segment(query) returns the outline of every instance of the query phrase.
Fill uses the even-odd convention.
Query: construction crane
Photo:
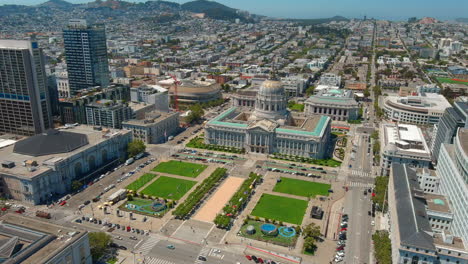
[[[171,74],[168,75],[171,76],[174,81],[175,89],[174,88],[174,93],[175,101],[174,99],[175,104],[175,108],[177,112],[179,112],[178,101],[178,85],[182,83],[181,82],[177,80],[176,76]]]

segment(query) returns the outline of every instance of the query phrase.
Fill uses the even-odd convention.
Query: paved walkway
[[[224,182],[195,215],[193,219],[201,221],[209,222],[213,222],[216,216],[221,210],[228,202],[244,181],[244,178],[232,177],[228,177]]]

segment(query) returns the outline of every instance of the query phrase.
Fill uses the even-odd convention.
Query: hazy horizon
[[[440,20],[451,20],[462,17],[468,17],[465,10],[468,10],[468,1],[454,0],[448,0],[443,2],[432,0],[417,0],[411,1],[395,0],[390,2],[380,3],[370,0],[344,0],[336,1],[318,0],[314,1],[302,0],[283,1],[271,0],[259,0],[255,1],[247,0],[218,0],[218,2],[230,7],[248,11],[255,14],[281,18],[324,18],[336,16],[342,16],[350,18],[361,18],[365,15],[369,18],[385,19],[392,20],[406,20],[410,17],[433,17]],[[25,5],[34,5],[46,2],[46,0],[0,0],[0,5],[8,4]],[[67,0],[71,3],[81,3],[92,2],[87,0]],[[170,2],[184,3],[190,1],[184,0],[173,0]],[[147,2],[144,0],[126,0],[130,2]]]

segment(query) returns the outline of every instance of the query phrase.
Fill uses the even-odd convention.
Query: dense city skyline
[[[338,15],[350,18],[361,18],[366,15],[368,18],[374,17],[378,19],[399,20],[405,20],[409,17],[432,17],[443,20],[451,20],[462,17],[466,17],[466,10],[468,10],[468,1],[452,0],[441,2],[433,0],[427,1],[418,0],[409,2],[400,0],[384,3],[373,1],[367,1],[345,0],[332,5],[327,1],[323,0],[313,1],[300,0],[286,1],[274,1],[276,5],[271,5],[271,1],[265,0],[254,1],[242,0],[233,1],[227,0],[219,0],[218,2],[230,7],[248,11],[256,14],[281,18],[324,18]],[[7,4],[14,4],[33,5],[45,2],[44,0],[20,0],[16,1],[6,0],[0,0],[0,5]],[[89,0],[69,0],[70,3],[83,3],[90,2]],[[185,0],[173,0],[172,2],[182,3],[190,2]],[[129,0],[129,2],[146,2],[146,0]]]

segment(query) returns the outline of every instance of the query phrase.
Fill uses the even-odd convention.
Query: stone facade
[[[234,107],[224,112],[207,123],[205,127],[205,143],[233,147],[247,150],[245,152],[269,154],[277,153],[321,159],[328,157],[328,148],[330,144],[331,122],[330,118],[325,116],[313,116],[302,119],[291,115],[287,108],[287,100],[282,84],[277,81],[267,80],[262,85],[255,98],[254,109]]]

